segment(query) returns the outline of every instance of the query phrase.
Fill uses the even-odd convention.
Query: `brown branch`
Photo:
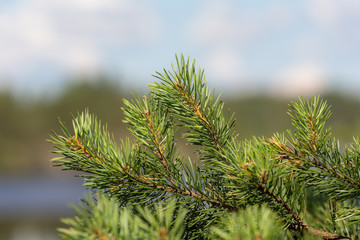
[[[163,227],[161,227],[159,231],[160,239],[161,240],[168,240],[169,239],[167,235],[167,230]]]
[[[271,192],[265,187],[264,183],[261,182],[255,186],[256,188],[257,189],[265,194],[275,201],[275,202],[279,204],[291,215],[292,219],[296,221],[298,227],[299,228],[295,230],[299,230],[308,229],[308,227],[302,220],[292,209],[287,203]]]
[[[207,190],[211,192],[224,202],[226,201],[222,195],[221,197],[221,195],[217,190],[216,188],[211,185],[213,184],[208,183],[214,191],[213,191],[208,188],[206,188]]]
[[[322,164],[313,156],[313,160],[314,159],[312,162],[319,168],[325,172],[330,173],[328,174],[334,175],[339,178],[352,185],[360,186],[359,185],[351,179],[346,176],[345,176],[337,171],[336,172],[336,168],[330,168],[330,169]],[[332,170],[334,171],[331,171]]]
[[[350,238],[336,234],[337,233],[331,233],[321,230],[310,227],[308,227],[307,230],[310,233],[314,235],[322,238],[326,240],[351,240],[351,238]]]
[[[310,116],[308,116],[308,120],[310,125],[311,131],[311,137],[310,142],[311,140],[312,145],[311,145],[316,152],[317,150],[316,146],[317,138],[316,140],[317,136],[314,125],[313,118]]]
[[[157,185],[157,184],[141,179],[143,180],[138,179],[140,183],[144,184],[155,189],[157,189],[165,191],[169,193],[175,194],[179,194],[185,196],[197,198],[210,203],[216,206],[222,207],[222,208],[234,211],[238,208],[224,202],[220,202],[214,199],[212,199],[206,196],[205,197],[201,194],[199,194],[193,191],[186,190],[181,188],[174,188],[173,186],[169,186]]]
[[[296,224],[294,224],[290,225],[290,228],[297,231],[302,231],[304,230],[314,235],[322,238],[328,240],[333,240],[338,239],[336,240],[345,239],[351,239],[346,237],[339,235],[335,233],[331,233],[321,230],[310,227],[304,223],[302,219],[297,215],[287,203],[275,195],[266,188],[264,184],[260,182],[256,187],[259,191],[263,192],[264,194],[268,196],[283,207],[291,216],[293,220],[295,220]]]
[[[206,117],[202,112],[200,106],[198,105],[193,97],[194,96],[189,96],[189,94],[183,90],[183,88],[178,82],[174,81],[174,84],[179,94],[185,98],[185,103],[189,105],[189,106],[194,112],[198,117],[204,125],[206,129],[207,129],[210,136],[215,144],[216,147],[219,151],[221,148],[221,146],[217,136],[216,132],[211,125]]]
[[[305,152],[313,158],[312,160],[306,159],[310,161],[317,167],[321,170],[338,178],[352,185],[360,186],[359,185],[351,179],[344,175],[336,171],[337,166],[330,168],[328,166],[324,166],[314,155],[309,152]],[[272,137],[271,139],[267,138],[268,141],[279,149],[281,152],[278,153],[278,158],[277,156],[276,160],[282,160],[286,159],[287,160],[292,164],[303,164],[301,160],[302,156],[298,156],[299,158],[300,159],[296,159],[293,157],[294,153],[290,148],[286,147],[284,147],[274,139]],[[350,167],[352,165],[345,165],[344,163],[340,163],[343,167],[348,166]]]
[[[87,149],[80,141],[79,138],[78,140],[75,136],[70,138],[65,141],[70,144],[70,149],[74,151],[78,151],[82,152],[85,157],[89,159],[94,159],[94,158]],[[105,163],[98,158],[96,156],[95,158],[99,163],[103,164]]]
[[[159,158],[163,166],[168,170],[169,170],[169,167],[167,163],[165,158],[165,154],[160,142],[158,134],[152,122],[152,120],[149,111],[145,110],[146,111],[142,112],[145,116],[147,122],[148,122],[147,126],[150,128],[151,134],[153,138],[153,142],[156,146],[158,151],[157,150],[156,154]]]
[[[158,190],[163,191],[176,195],[182,195],[184,196],[191,197],[205,201],[219,207],[233,211],[237,210],[237,208],[225,202],[225,201],[221,202],[215,199],[212,199],[207,196],[202,195],[204,194],[199,194],[193,191],[186,190],[179,187],[175,187],[175,185],[169,186],[167,186],[161,185],[155,182],[149,181],[149,178],[144,178],[144,176],[137,176],[132,173],[131,173],[129,169],[126,170],[125,173],[134,180],[131,180],[147,186]],[[112,185],[108,187],[110,187],[125,186],[123,185],[127,184],[122,181],[118,181],[116,186]]]
[[[109,238],[98,229],[96,229],[98,228],[94,229],[95,234],[93,234],[93,237],[100,240],[114,240],[114,239],[113,237]]]

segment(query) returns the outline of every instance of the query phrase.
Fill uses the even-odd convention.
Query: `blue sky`
[[[103,73],[121,79],[122,86],[132,91],[146,88],[146,84],[154,80],[151,76],[154,72],[169,67],[177,52],[196,59],[198,65],[205,69],[206,78],[212,87],[229,94],[243,94],[263,92],[278,96],[309,95],[333,89],[340,89],[356,95],[360,88],[360,1],[356,0],[252,1],[208,0],[192,1],[188,0],[176,1],[156,0],[152,1],[138,0],[24,0],[0,1],[0,89],[9,89],[21,94],[27,91],[36,94],[46,93],[54,89],[58,89],[76,76]]]

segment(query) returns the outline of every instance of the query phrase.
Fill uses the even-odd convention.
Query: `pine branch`
[[[156,78],[161,79],[160,83],[155,82],[150,85],[150,89],[153,90],[157,97],[157,100],[167,105],[172,110],[173,114],[177,115],[184,122],[184,126],[192,131],[185,134],[185,138],[192,144],[203,147],[201,152],[204,156],[203,160],[210,162],[220,160],[224,162],[229,161],[226,149],[233,148],[233,129],[235,122],[232,116],[225,118],[223,114],[223,104],[220,100],[220,96],[214,100],[214,93],[209,90],[205,81],[203,69],[195,70],[195,62],[190,63],[189,59],[186,61],[182,55],[179,60],[176,56],[177,68],[173,67],[173,74],[166,70],[162,73],[157,72]]]
[[[276,196],[265,188],[263,184],[260,184],[256,186],[257,189],[262,192],[268,196],[283,207],[291,216],[295,223],[296,224],[290,224],[290,228],[297,231],[304,231],[304,230],[316,236],[321,237],[321,238],[330,240],[331,239],[351,239],[337,234],[328,232],[310,227],[306,224],[304,222],[293,210],[289,205],[281,199]]]
[[[183,224],[187,210],[177,208],[174,201],[164,204],[156,205],[154,212],[149,209],[137,206],[131,205],[126,208],[120,208],[115,200],[104,194],[100,193],[94,198],[88,195],[80,207],[74,207],[78,217],[74,219],[67,218],[62,221],[71,227],[67,228],[61,228],[59,231],[64,239],[74,240],[83,239],[99,239],[104,240],[127,239],[148,239],[152,240],[175,239],[182,239],[183,234],[185,229]]]
[[[173,119],[168,117],[167,115],[169,111],[163,104],[159,104],[151,97],[145,97],[143,100],[137,99],[132,103],[125,101],[125,107],[123,108],[126,118],[125,122],[131,125],[130,131],[141,141],[147,140],[146,145],[152,155],[153,151],[163,166],[158,166],[159,171],[163,167],[164,178],[170,181],[171,185],[164,186],[157,182],[149,182],[146,178],[129,176],[144,184],[159,190],[163,190],[169,193],[193,197],[209,203],[229,209],[236,209],[232,205],[227,203],[223,196],[209,183],[205,183],[205,189],[208,192],[212,192],[215,198],[209,198],[209,194],[202,191],[198,192],[186,190],[180,187],[178,179],[174,179],[174,169],[171,167],[173,159],[170,159],[175,155],[172,151],[176,148],[173,130]],[[186,182],[186,186],[191,186],[192,182]],[[200,174],[195,179],[201,179]],[[172,146],[167,148],[164,146]],[[169,152],[165,152],[168,148]]]
[[[89,188],[103,191],[121,207],[136,205],[143,207],[132,211],[140,214],[143,219],[156,219],[152,217],[162,203],[175,202],[186,209],[187,213],[177,224],[185,227],[183,238],[207,238],[212,230],[224,239],[240,237],[234,230],[232,218],[222,218],[232,213],[239,212],[246,215],[247,206],[266,206],[270,209],[252,208],[252,212],[274,215],[271,221],[279,222],[285,237],[291,234],[297,237],[308,234],[326,239],[349,239],[356,230],[350,230],[349,223],[358,224],[360,217],[357,204],[345,205],[346,201],[355,200],[360,194],[360,142],[356,141],[351,147],[342,152],[335,140],[331,140],[331,131],[324,126],[331,114],[329,107],[316,96],[310,101],[302,99],[291,103],[289,112],[295,131],[294,135],[290,130],[283,134],[276,134],[271,138],[255,138],[250,141],[239,142],[234,132],[235,121],[233,115],[225,116],[220,96],[216,98],[214,92],[209,90],[205,81],[203,69],[195,70],[195,64],[182,56],[170,72],[166,70],[155,75],[161,81],[150,84],[151,93],[141,98],[136,96],[132,101],[124,100],[125,121],[134,138],[133,144],[127,139],[118,147],[106,127],[87,111],[73,118],[73,135],[62,122],[62,136],[53,132],[52,141],[55,145],[55,153],[63,156],[53,159],[53,164],[67,170],[81,171]],[[308,204],[307,190],[314,188],[335,201],[329,219],[333,228],[323,225],[315,224],[306,208]],[[186,157],[177,146],[176,131],[178,127],[186,132],[183,136],[187,143],[197,146],[196,156],[202,163]],[[85,231],[90,231],[96,238],[111,239],[116,235],[109,235],[104,225],[89,230],[78,222],[69,220],[69,224]],[[169,228],[157,229],[158,239],[166,239]],[[64,230],[65,235],[82,236],[80,232]],[[243,228],[258,227],[259,217],[254,225],[244,222]],[[89,217],[79,211],[81,218],[90,220],[101,215]],[[97,211],[94,204],[90,204],[92,211]],[[240,222],[247,218],[236,217]],[[120,216],[113,221],[122,221]],[[261,230],[268,233],[268,228]],[[124,213],[127,219],[129,213]]]
[[[348,198],[360,194],[360,177],[357,165],[359,162],[356,151],[356,147],[352,147],[352,151],[348,149],[342,153],[339,144],[334,140],[330,139],[331,134],[330,129],[325,130],[325,124],[327,120],[331,115],[329,107],[317,97],[309,101],[301,99],[299,103],[292,103],[290,112],[296,132],[294,137],[290,131],[283,137],[278,135],[266,140],[277,149],[280,159],[286,159],[295,167],[298,172],[302,172],[304,176],[308,179],[308,182],[330,195],[339,200]]]
[[[175,197],[184,203],[192,205],[200,203],[197,209],[208,209],[210,214],[213,209],[233,210],[237,208],[227,201],[212,184],[205,179],[204,174],[198,166],[192,167],[181,159],[173,157],[174,153],[169,152],[174,147],[159,147],[159,139],[165,143],[174,144],[171,131],[161,131],[162,122],[154,116],[151,112],[157,113],[159,111],[142,111],[142,117],[148,120],[143,122],[149,140],[146,144],[147,148],[155,150],[155,154],[141,149],[136,146],[130,147],[130,142],[123,143],[119,151],[119,164],[115,165],[105,158],[109,153],[103,150],[108,149],[111,154],[114,149],[103,146],[94,149],[93,146],[99,146],[98,130],[101,128],[95,118],[85,113],[74,119],[74,124],[77,137],[67,134],[66,138],[58,135],[53,137],[54,143],[58,144],[58,154],[62,154],[65,158],[54,159],[54,164],[63,166],[66,170],[74,170],[83,172],[88,186],[95,189],[102,189],[119,199],[120,203],[134,202],[151,204]],[[133,131],[141,135],[134,127]],[[107,132],[103,132],[102,136],[107,136]],[[64,132],[68,132],[64,125]],[[167,151],[159,149],[167,149]]]
[[[277,239],[288,239],[286,235],[282,230],[286,227],[274,212],[267,208],[264,205],[260,207],[252,206],[247,208],[239,211],[235,213],[232,213],[223,217],[221,222],[219,225],[211,227],[211,230],[209,238],[214,240],[221,239],[227,240],[240,239],[270,240]]]

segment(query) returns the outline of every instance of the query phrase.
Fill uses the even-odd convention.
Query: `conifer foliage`
[[[73,130],[69,130],[61,121],[62,134],[54,133],[50,137],[58,156],[52,160],[54,166],[58,166],[65,170],[72,170],[80,172],[88,188],[95,190],[94,194],[85,198],[80,206],[76,207],[77,217],[62,220],[69,226],[59,230],[63,239],[260,239],[359,239],[360,225],[360,208],[358,198],[360,194],[360,143],[358,138],[351,145],[341,148],[337,140],[331,137],[331,130],[325,126],[331,114],[329,106],[318,97],[291,102],[289,113],[294,128],[283,133],[275,133],[272,138],[258,137],[241,142],[234,131],[235,120],[215,93],[209,89],[202,70],[195,67],[195,62],[180,56],[170,71],[166,70],[153,76],[159,80],[149,85],[150,93],[142,97],[134,96],[133,100],[125,100],[123,109],[125,120],[134,138],[122,140],[119,146],[103,124],[87,110],[73,117]],[[182,138],[196,149],[193,159],[185,155],[177,145],[180,131]]]

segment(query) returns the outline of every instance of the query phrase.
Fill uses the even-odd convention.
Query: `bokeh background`
[[[237,128],[241,140],[255,136],[268,136],[291,127],[286,113],[289,101],[301,96],[319,95],[332,105],[333,115],[328,125],[333,128],[333,134],[344,145],[360,134],[360,25],[360,1],[354,0],[254,1],[216,0],[180,1],[152,0],[0,0],[0,239],[19,240],[58,239],[55,229],[61,225],[59,218],[74,215],[67,203],[77,203],[86,191],[82,184],[82,180],[74,177],[75,173],[64,172],[50,166],[52,145],[47,140],[52,130],[59,132],[58,116],[71,127],[71,114],[88,108],[109,125],[110,129],[118,139],[129,134],[122,122],[122,98],[131,98],[131,92],[146,93],[147,84],[155,80],[151,75],[170,67],[176,53],[196,59],[198,66],[204,68],[209,85],[222,95],[226,107],[236,112]]]

